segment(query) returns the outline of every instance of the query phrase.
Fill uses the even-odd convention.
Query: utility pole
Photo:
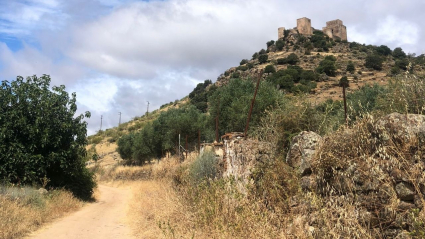
[[[117,126],[120,126],[121,122],[121,112],[119,112],[119,125]]]
[[[103,130],[102,129],[102,128],[103,114],[102,116],[101,114],[101,119],[100,130],[99,131]]]
[[[147,103],[147,109],[146,116],[148,116],[149,110],[149,106],[150,102],[148,101],[147,100],[148,105]]]

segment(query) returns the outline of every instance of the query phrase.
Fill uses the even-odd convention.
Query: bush
[[[393,54],[392,52],[393,57],[398,59],[401,58],[405,58],[406,56],[405,52],[401,49],[403,48],[398,47],[394,49]]]
[[[268,55],[267,54],[263,54],[259,56],[258,59],[260,64],[266,63],[268,59]]]
[[[335,61],[329,60],[330,59],[325,59],[320,62],[318,68],[317,66],[316,70],[319,74],[324,73],[329,76],[335,76],[336,74],[336,72]]]
[[[275,73],[276,71],[275,67],[272,65],[267,65],[265,68],[264,73]]]
[[[365,65],[367,68],[376,70],[380,70],[382,69],[382,65],[383,61],[381,57],[378,55],[368,55],[366,58]]]
[[[299,58],[298,57],[295,53],[291,53],[286,59],[286,62],[291,65],[294,65],[298,63],[299,62]]]
[[[267,48],[268,48],[276,43],[274,42],[276,41],[272,40],[268,42],[267,43]]]
[[[242,61],[241,59],[240,65],[243,65],[249,62],[248,61],[247,59],[243,59]]]
[[[86,130],[87,123],[83,121],[84,117],[90,117],[90,112],[74,117],[77,109],[75,92],[70,98],[63,85],[59,87],[53,86],[50,91],[50,78],[47,74],[39,78],[35,76],[29,77],[24,81],[23,77],[18,76],[16,81],[11,82],[3,81],[0,88],[0,130],[2,137],[0,137],[0,178],[11,183],[36,184],[43,178],[49,178],[49,187],[64,187],[72,191],[75,196],[84,199],[91,198],[95,184],[93,174],[88,171],[84,163],[86,152],[85,146],[87,145]]]
[[[346,71],[352,73],[350,74],[354,74],[355,70],[355,66],[354,66],[353,62],[349,61],[347,65]]]
[[[190,173],[189,171],[191,181],[196,185],[205,180],[212,179],[219,177],[219,168],[218,161],[215,155],[215,152],[207,150],[200,154],[196,160],[193,163],[190,168]]]
[[[278,40],[277,42],[276,40],[276,44],[275,42],[277,50],[282,51],[282,50],[285,45],[284,41],[282,40]]]

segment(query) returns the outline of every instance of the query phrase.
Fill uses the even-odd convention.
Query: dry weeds
[[[70,192],[62,190],[57,190],[51,191],[44,195],[40,195],[38,191],[28,188],[22,189],[18,188],[14,188],[9,192],[0,196],[0,238],[5,239],[19,238],[41,227],[43,224],[65,215],[82,207],[83,203],[74,197]],[[14,192],[18,189],[18,193]]]

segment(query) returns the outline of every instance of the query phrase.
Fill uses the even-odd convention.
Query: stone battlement
[[[309,18],[303,17],[304,18],[297,19],[297,27],[290,29],[291,34],[292,33],[298,33],[302,35],[308,36],[312,35],[314,31],[321,31],[331,38],[333,39],[337,39],[338,38],[342,40],[347,40],[347,33],[346,26],[344,26],[342,21],[338,19],[326,22],[326,26],[321,29],[323,30],[314,29],[311,25],[311,21]],[[284,37],[285,28],[284,27],[280,27],[279,29],[278,27],[278,39],[280,39]]]

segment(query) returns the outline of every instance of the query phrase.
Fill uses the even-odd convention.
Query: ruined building
[[[314,31],[321,31],[333,39],[337,39],[338,38],[342,40],[347,40],[347,33],[346,26],[344,26],[342,21],[338,19],[326,22],[326,27],[321,28],[323,30],[315,29],[311,26],[311,21],[309,18],[303,17],[304,18],[297,19],[297,27],[293,28],[294,29],[289,29],[289,33],[292,34],[298,34],[298,33],[305,36],[310,36],[312,35]],[[280,27],[279,29],[278,27],[278,39],[280,39],[284,37],[285,28],[284,27]]]

